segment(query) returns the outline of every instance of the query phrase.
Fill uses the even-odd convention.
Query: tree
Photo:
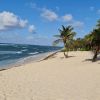
[[[93,30],[91,34],[92,34],[92,40],[91,45],[94,51],[93,61],[92,59],[93,63],[96,59],[98,54],[99,54],[100,48],[100,20],[99,20],[96,26],[97,26],[97,28]]]
[[[86,43],[84,43],[86,50],[91,50],[92,49],[91,46],[92,41],[93,37],[91,33],[88,34],[84,36],[84,42]]]
[[[74,37],[76,33],[74,32],[73,31],[73,27],[72,26],[68,26],[66,27],[62,25],[62,29],[59,29],[60,35],[55,35],[55,37],[59,38],[53,42],[53,45],[55,45],[59,43],[59,42],[63,42],[64,46],[65,49],[67,49],[65,50],[64,51],[64,56],[67,57],[68,57],[68,56],[68,52],[67,53],[67,54],[65,53],[66,51],[67,50],[68,51],[70,44],[71,45],[73,40],[73,36]]]

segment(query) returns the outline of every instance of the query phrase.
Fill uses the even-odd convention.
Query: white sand
[[[86,59],[90,59],[92,55],[90,52],[73,52],[69,53],[69,55],[74,57],[72,57],[66,59],[64,58],[62,53],[58,53],[55,57],[44,61],[33,63],[27,64],[23,66],[19,67],[17,67],[2,71],[0,71],[0,100],[100,100],[100,60],[96,61],[98,62],[93,63],[90,61],[85,61]]]

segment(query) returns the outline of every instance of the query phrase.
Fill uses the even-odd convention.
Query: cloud
[[[20,19],[19,22],[19,26],[23,28],[27,25],[28,21],[26,20],[24,20]]]
[[[29,4],[31,8],[36,9],[38,8],[36,3],[30,2]]]
[[[71,22],[73,20],[73,16],[71,14],[67,14],[63,16],[62,15],[62,20],[65,22]]]
[[[28,21],[26,20],[20,19],[18,16],[11,12],[4,11],[0,13],[0,31],[3,31],[16,28],[23,28],[27,25]]]
[[[65,15],[61,17],[61,21],[65,22],[69,25],[71,25],[76,28],[82,28],[84,25],[84,23],[75,19],[74,18],[72,15],[73,14],[65,14]]]
[[[34,8],[40,12],[42,14],[40,14],[42,18],[43,18],[51,22],[55,21],[66,22],[68,24],[72,25],[77,28],[82,28],[84,25],[84,23],[75,19],[74,18],[72,14],[66,14],[61,16],[59,15],[55,12],[54,11],[47,8],[41,7],[37,7],[39,6],[35,3],[30,3],[32,9],[33,8]],[[57,12],[58,11],[61,9],[57,6],[55,7]],[[95,9],[92,5],[90,8],[90,10],[94,10]]]
[[[73,24],[74,27],[78,28],[82,28],[84,25],[84,23],[80,21],[75,21]]]
[[[24,39],[23,38],[19,33],[13,32],[14,33],[10,32],[5,33],[7,32],[0,32],[0,42],[3,43],[22,43],[26,40]],[[9,35],[6,34],[9,33]]]
[[[40,12],[41,13],[40,16],[45,19],[49,21],[54,21],[58,19],[58,15],[53,11],[43,7],[40,7],[35,3],[32,2],[28,5],[32,6],[30,7]],[[59,10],[59,7],[56,7],[56,10]]]
[[[42,14],[41,12],[41,16],[45,19],[49,21],[54,21],[58,19],[58,16],[55,12],[48,9],[43,9]]]
[[[32,34],[25,39],[29,45],[30,44],[41,45],[52,45],[52,43],[54,40],[54,38],[52,37],[45,36],[40,34],[36,34],[32,35]]]
[[[36,29],[34,25],[30,25],[28,30],[29,30],[30,33],[33,33],[37,30]]]
[[[90,9],[90,11],[94,11],[95,7],[91,6]]]

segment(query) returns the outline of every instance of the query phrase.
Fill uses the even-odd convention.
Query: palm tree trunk
[[[66,59],[68,57],[68,53],[67,55],[65,51],[64,54],[64,55]]]
[[[66,51],[64,51],[64,55],[66,59],[68,56],[68,51],[66,55]],[[66,43],[65,41],[64,46],[66,49]]]
[[[93,62],[95,62],[97,58],[98,53],[99,53],[100,48],[99,45],[95,51],[92,61]]]

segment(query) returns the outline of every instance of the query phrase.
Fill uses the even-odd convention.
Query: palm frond
[[[54,46],[63,41],[62,39],[58,39],[54,41],[53,44]]]
[[[60,38],[62,36],[60,35],[54,35],[54,37]]]
[[[62,26],[62,28],[65,32],[66,29],[63,24]]]
[[[60,35],[63,31],[60,29],[58,29],[60,33]]]

